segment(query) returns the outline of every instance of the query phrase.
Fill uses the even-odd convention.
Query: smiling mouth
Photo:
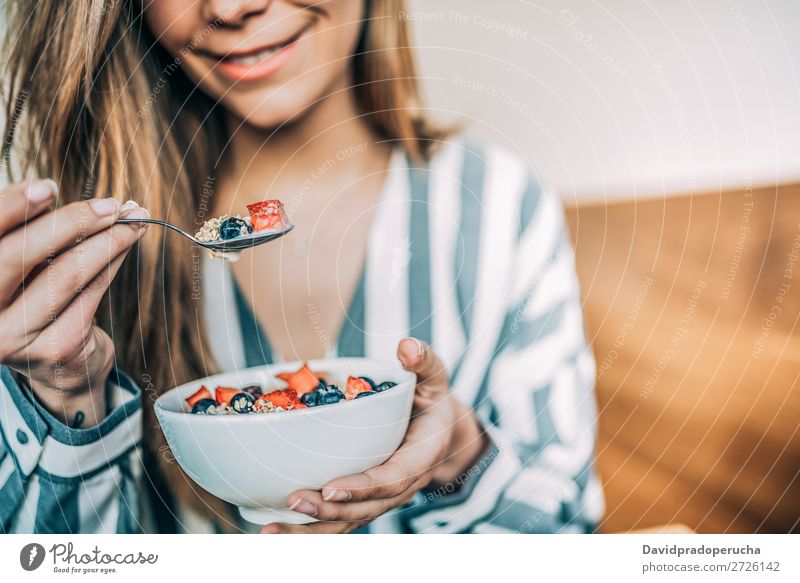
[[[267,47],[237,53],[231,52],[223,55],[208,53],[221,63],[227,63],[244,66],[253,66],[265,61],[282,50],[290,46],[300,39],[305,32],[310,28],[311,22],[303,27],[289,38],[279,43],[271,45]]]

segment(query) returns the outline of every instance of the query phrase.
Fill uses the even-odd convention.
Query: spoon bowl
[[[293,230],[294,226],[289,224],[282,230],[266,230],[253,232],[242,236],[231,239],[212,242],[208,242],[202,241],[191,235],[182,229],[170,223],[155,219],[124,219],[117,219],[117,223],[146,223],[159,225],[172,230],[190,240],[195,244],[212,251],[223,253],[237,252],[266,243],[281,237]]]

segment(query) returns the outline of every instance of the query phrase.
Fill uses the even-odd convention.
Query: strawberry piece
[[[281,231],[285,230],[286,226],[285,222],[277,215],[254,215],[251,219],[251,224],[254,232],[255,231],[276,230]]]
[[[299,400],[296,390],[290,389],[285,389],[283,390],[279,390],[273,391],[259,398],[270,401],[275,407],[281,407],[285,409],[298,404],[302,404]]]
[[[285,213],[283,205],[280,200],[273,199],[247,205],[251,220],[251,225],[254,231],[273,230],[284,230],[288,223],[288,219]]]
[[[269,214],[276,213],[282,215],[285,219],[285,213],[283,203],[277,199],[271,199],[246,205],[251,216],[255,214]]]
[[[215,390],[215,394],[217,405],[224,403],[230,405],[230,399],[236,394],[240,392],[240,390],[236,388],[218,386]]]
[[[372,387],[368,382],[361,378],[358,377],[348,376],[345,394],[347,399],[351,400],[356,398],[358,394],[367,391],[373,391]]]
[[[192,407],[200,400],[205,399],[213,399],[213,398],[209,390],[203,384],[197,391],[185,399],[189,406]]]
[[[318,386],[320,381],[318,376],[308,367],[307,363],[303,363],[302,367],[297,371],[293,373],[278,373],[276,376],[287,383],[290,389],[293,389],[299,396],[312,391]]]

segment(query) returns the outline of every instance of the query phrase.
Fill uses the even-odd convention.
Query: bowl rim
[[[282,411],[277,414],[202,415],[195,415],[190,412],[176,411],[167,408],[162,404],[169,394],[182,390],[190,384],[204,384],[203,381],[232,374],[265,369],[278,369],[300,367],[305,361],[313,371],[312,363],[339,361],[357,361],[366,362],[376,365],[386,365],[399,370],[406,378],[390,389],[371,396],[369,400],[365,399],[353,399],[346,402],[349,407],[360,401],[366,403],[376,399],[415,389],[415,384],[413,380],[415,373],[406,370],[396,361],[363,357],[341,357],[290,361],[243,368],[204,377],[173,387],[159,396],[154,403],[154,410],[160,422],[160,417],[189,418],[201,423],[209,422],[214,423],[220,423],[222,419],[231,422],[241,422],[245,420],[274,423],[277,418],[284,418],[289,414],[288,419],[297,418],[303,415],[320,415],[328,411],[335,411],[339,409],[327,405]],[[200,421],[202,418],[209,421]]]

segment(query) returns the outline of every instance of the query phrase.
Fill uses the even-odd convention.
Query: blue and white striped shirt
[[[455,396],[474,407],[492,443],[486,455],[458,481],[461,488],[422,491],[409,506],[378,518],[369,526],[371,532],[453,533],[458,532],[584,532],[591,529],[604,510],[601,491],[592,467],[595,431],[594,364],[585,339],[577,281],[559,199],[541,188],[522,162],[499,147],[476,148],[454,141],[443,145],[428,165],[414,167],[398,149],[394,155],[371,230],[365,264],[343,328],[331,354],[393,359],[398,341],[409,334],[428,341],[447,366]],[[148,530],[141,483],[142,392],[129,377],[115,369],[108,386],[113,410],[95,429],[72,429],[56,421],[3,367],[0,391],[0,530],[7,532],[132,532]],[[205,261],[202,268],[205,314],[214,355],[222,371],[272,362],[268,341],[224,262]],[[184,531],[209,531],[210,523],[177,508]]]

